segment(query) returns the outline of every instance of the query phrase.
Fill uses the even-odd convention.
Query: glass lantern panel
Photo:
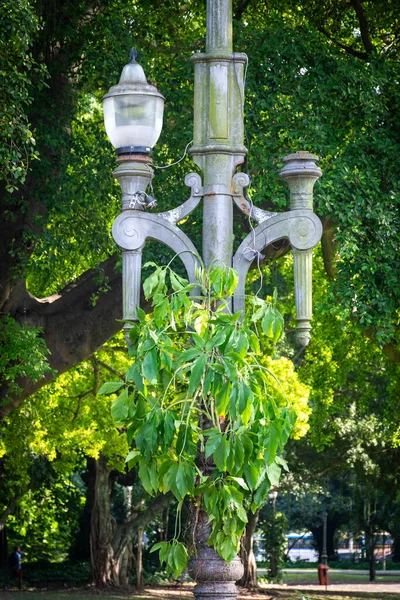
[[[158,139],[162,128],[163,110],[164,100],[157,96],[133,94],[122,95],[106,98],[104,101],[104,117],[107,134],[112,144],[116,148],[131,146],[141,146],[153,148]]]

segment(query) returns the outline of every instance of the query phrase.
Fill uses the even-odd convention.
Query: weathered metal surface
[[[150,214],[146,212],[134,210],[126,210],[119,215],[115,220],[112,227],[112,233],[115,241],[122,250],[129,251],[140,251],[143,247],[147,239],[154,239],[163,243],[174,251],[181,259],[186,269],[190,281],[194,281],[194,271],[195,267],[199,262],[197,257],[198,253],[194,245],[188,237],[175,225],[164,219],[158,214]]]
[[[192,533],[192,537],[195,543],[195,557],[190,561],[188,571],[197,584],[194,590],[194,595],[197,600],[216,600],[235,599],[238,593],[235,583],[243,576],[244,568],[238,556],[228,565],[214,550],[207,545],[207,541],[211,530],[210,526],[207,522],[207,517],[201,509],[194,520],[192,518],[192,526],[194,530]]]
[[[123,291],[123,307],[124,331],[126,340],[129,345],[129,337],[129,331],[132,326],[132,322],[137,321],[137,309],[140,305],[141,275],[142,255],[142,247],[137,250],[123,251],[122,256],[122,269]]]
[[[233,199],[238,208],[247,216],[250,217],[258,223],[261,223],[269,219],[279,213],[267,211],[259,208],[249,201],[244,197],[243,188],[248,187],[250,183],[250,179],[248,175],[244,173],[236,173],[233,178],[232,183],[232,193]]]
[[[151,159],[144,157],[148,160],[139,160],[135,159],[131,160],[126,156],[124,161],[120,162],[113,174],[120,184],[122,191],[122,210],[133,208],[142,209],[137,202],[137,192],[145,192],[147,187],[150,183],[154,176],[154,172],[151,166]]]
[[[194,281],[194,267],[199,264],[197,250],[191,241],[175,224],[192,212],[201,201],[201,178],[197,173],[191,173],[185,179],[186,184],[191,188],[191,196],[184,204],[170,211],[157,214],[150,214],[145,212],[146,204],[143,200],[146,195],[146,189],[154,175],[149,156],[138,160],[134,157],[125,156],[114,173],[120,184],[123,192],[122,201],[122,212],[113,222],[112,233],[115,241],[122,250],[123,275],[123,315],[125,336],[129,344],[129,330],[132,322],[137,320],[137,309],[140,305],[142,250],[148,238],[156,239],[171,248],[181,259],[185,266],[190,281]],[[196,289],[190,293],[196,295],[200,292]]]
[[[239,273],[239,282],[234,297],[234,308],[235,312],[244,308],[245,283],[248,271],[253,260],[270,244],[282,238],[288,239],[294,249],[300,251],[311,250],[319,241],[322,234],[322,225],[319,219],[311,210],[294,210],[284,213],[280,213],[261,223],[248,234],[239,247],[233,259],[233,266]]]
[[[189,187],[191,187],[191,195],[189,199],[181,205],[169,211],[158,213],[158,215],[171,223],[176,224],[190,214],[198,205],[203,194],[202,192],[201,179],[199,175],[195,173],[191,173],[185,176],[185,184]]]
[[[299,344],[305,347],[309,344],[310,337],[312,313],[312,249],[308,250],[300,250],[293,248],[294,268],[295,295],[296,315],[296,337]]]
[[[296,336],[299,343],[304,346],[308,345],[310,338],[312,311],[312,248],[315,244],[308,246],[308,221],[299,216],[296,223],[296,236],[290,240],[293,247],[294,261],[294,278],[296,313]],[[280,172],[280,176],[287,182],[290,192],[290,203],[291,215],[298,209],[307,209],[319,223],[318,229],[319,233],[318,242],[322,234],[322,225],[317,217],[312,213],[313,207],[313,188],[316,181],[323,173],[315,163],[319,160],[317,156],[304,151],[288,155],[283,158],[285,165]]]
[[[323,174],[319,167],[314,163],[319,160],[318,156],[308,153],[310,152],[301,151],[285,156],[282,160],[286,163],[280,172],[280,177],[287,182],[290,190],[290,209],[300,209],[304,208],[313,210],[313,188],[316,180]]]

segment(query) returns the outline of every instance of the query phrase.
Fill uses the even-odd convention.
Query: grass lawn
[[[80,589],[76,590],[48,591],[25,590],[21,592],[15,589],[10,591],[0,590],[0,600],[93,600],[100,597],[106,600],[193,600],[193,596],[189,593],[188,587],[167,586],[169,587],[156,587],[146,588],[143,593],[137,593],[133,590],[127,591],[120,591],[99,592],[95,590]],[[357,592],[353,593],[349,592],[307,592],[301,593],[294,590],[285,590],[265,590],[261,592],[249,592],[240,596],[238,600],[347,600],[399,600],[400,594],[370,592],[366,593]]]
[[[362,574],[351,574],[344,571],[338,573],[329,573],[331,583],[341,583],[345,584],[358,583],[368,583],[368,575]],[[318,583],[318,576],[316,570],[315,573],[283,573],[283,583],[298,584],[314,584]],[[400,583],[400,575],[384,576],[377,575],[376,579],[376,583]]]

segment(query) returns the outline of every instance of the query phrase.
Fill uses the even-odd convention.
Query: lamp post
[[[327,522],[328,514],[326,510],[323,517],[323,545],[322,549],[321,562],[324,566],[328,564],[327,543]]]
[[[244,71],[248,56],[232,52],[232,0],[207,0],[207,29],[206,52],[196,54],[191,58],[194,65],[194,143],[189,153],[203,174],[189,173],[184,181],[191,191],[189,199],[181,205],[163,213],[149,213],[147,209],[154,206],[154,200],[145,192],[154,175],[150,154],[161,130],[163,98],[156,88],[148,84],[134,52],[130,64],[124,67],[120,81],[104,98],[104,113],[107,132],[117,152],[117,168],[114,173],[122,188],[122,212],[114,221],[112,233],[123,254],[123,315],[125,334],[137,318],[136,311],[140,301],[141,255],[147,239],[156,239],[168,246],[182,259],[190,281],[194,281],[198,250],[176,224],[192,212],[203,198],[203,260],[206,268],[215,262],[235,267],[239,276],[239,283],[231,302],[232,311],[243,310],[246,275],[253,261],[259,258],[263,249],[277,239],[288,238],[293,250],[297,330],[297,339],[301,345],[306,346],[310,338],[312,249],[320,241],[322,225],[312,210],[312,192],[314,183],[322,174],[316,165],[317,157],[307,152],[299,152],[286,156],[280,175],[290,187],[290,210],[283,213],[268,212],[252,205],[245,198],[243,190],[251,183],[246,173],[236,173],[238,166],[243,163],[247,150],[243,145],[244,129],[243,113],[244,95]],[[197,599],[235,598],[237,594],[235,583],[243,574],[243,568],[238,558],[227,564],[207,544],[209,526],[200,512],[196,530],[196,558],[192,561],[190,570],[197,582],[195,593]],[[255,224],[233,256],[233,203]]]
[[[277,564],[276,539],[275,531],[276,519],[276,501],[279,493],[275,490],[268,494],[268,497],[271,502],[271,510],[272,532],[273,543],[271,551],[270,564],[270,575],[272,579],[276,578],[278,573]]]

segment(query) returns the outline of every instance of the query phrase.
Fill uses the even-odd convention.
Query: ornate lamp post
[[[325,511],[323,517],[323,544],[321,558],[321,563],[326,566],[328,565],[327,543],[327,521],[328,515],[327,511]]]
[[[186,268],[189,280],[193,281],[198,251],[188,237],[176,224],[192,212],[203,198],[203,260],[206,267],[215,262],[235,267],[239,274],[239,284],[232,301],[233,311],[244,309],[244,295],[246,275],[252,263],[266,246],[279,239],[287,238],[293,249],[294,261],[297,337],[301,345],[307,345],[310,335],[312,250],[321,238],[322,226],[312,210],[312,192],[314,183],[322,174],[316,163],[317,157],[304,151],[284,157],[285,164],[280,174],[290,187],[290,210],[283,213],[267,212],[252,205],[244,198],[243,189],[250,184],[247,174],[235,172],[247,153],[243,143],[244,68],[247,62],[246,54],[232,52],[232,0],[207,0],[207,52],[195,54],[192,58],[195,75],[194,110],[194,144],[189,152],[204,177],[192,172],[186,176],[185,183],[191,190],[189,199],[181,205],[163,213],[150,213],[146,210],[154,205],[154,199],[147,195],[146,190],[154,175],[149,154],[161,131],[163,98],[153,86],[149,86],[133,52],[131,64],[124,67],[120,81],[104,98],[104,112],[107,132],[117,152],[117,168],[114,173],[122,188],[122,211],[113,224],[113,237],[123,253],[123,318],[127,334],[131,322],[137,320],[136,311],[140,301],[141,256],[146,240],[150,238],[161,241],[180,256]],[[190,570],[198,583],[195,592],[196,598],[237,597],[235,582],[242,576],[243,568],[238,558],[228,565],[207,545],[208,527],[200,517],[196,530],[197,553]],[[233,256],[233,202],[253,221],[255,226]]]
[[[273,537],[274,545],[272,549],[270,560],[270,573],[272,578],[275,579],[278,574],[278,569],[275,543],[276,543],[275,529],[276,521],[276,501],[279,493],[275,490],[268,494],[268,497],[271,503],[271,514]]]

